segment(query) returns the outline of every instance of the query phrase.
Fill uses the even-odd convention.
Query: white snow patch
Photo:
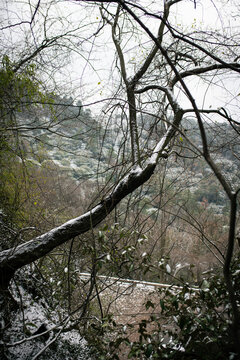
[[[77,170],[78,168],[78,167],[75,163],[71,162],[70,165],[70,166],[73,170]]]
[[[63,311],[57,307],[55,309],[49,308],[49,306],[43,298],[37,301],[28,293],[24,289],[19,283],[17,288],[13,282],[12,287],[12,293],[17,302],[20,304],[19,310],[14,313],[10,320],[8,327],[5,332],[4,342],[8,344],[5,349],[7,358],[10,360],[25,360],[34,358],[38,352],[42,350],[48,342],[52,340],[56,335],[56,331],[59,331],[61,323],[61,319],[64,315]],[[90,360],[89,351],[86,342],[76,330],[72,330],[67,332],[62,332],[57,341],[57,349],[47,348],[44,352],[44,358],[50,360],[67,359],[86,360]],[[29,340],[39,328],[43,323],[49,331],[49,338],[43,338],[43,336],[39,336],[35,339]],[[30,275],[25,272],[25,276]]]
[[[140,176],[142,173],[143,169],[139,166],[135,167],[132,171],[131,169],[131,173],[135,175],[136,176]]]
[[[169,264],[166,264],[166,269],[167,273],[171,274],[169,273],[171,273],[171,268]]]
[[[75,330],[72,330],[72,331],[68,333],[64,333],[61,335],[62,339],[68,341],[70,344],[75,345],[79,345],[80,343],[85,346],[87,345],[87,343],[85,339]]]

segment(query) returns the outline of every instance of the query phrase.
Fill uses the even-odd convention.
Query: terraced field
[[[139,336],[138,329],[138,324],[143,320],[149,319],[151,315],[159,316],[161,313],[160,301],[161,295],[159,291],[160,289],[171,288],[171,291],[176,291],[178,287],[165,284],[156,283],[126,279],[121,279],[113,277],[99,276],[97,278],[97,284],[99,295],[104,311],[113,315],[113,318],[117,325],[118,329],[122,329],[123,336],[127,336],[131,341],[137,341]],[[162,315],[160,321],[163,329],[175,328],[172,319],[166,319]],[[118,354],[121,360],[127,359],[127,349],[123,346],[121,349],[121,354]],[[90,274],[81,272],[80,277],[82,281],[86,281],[90,279]],[[154,308],[150,307],[146,309],[145,303],[150,300],[154,304]],[[153,325],[151,325],[150,331],[153,331]],[[131,323],[131,327],[127,326]],[[168,340],[166,337],[164,341]]]

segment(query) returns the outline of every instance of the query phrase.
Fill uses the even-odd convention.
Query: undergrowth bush
[[[105,359],[121,359],[122,348],[128,347],[128,358],[143,359],[166,359],[183,360],[187,359],[218,360],[236,360],[239,356],[235,353],[232,329],[232,314],[228,294],[226,290],[224,279],[220,272],[216,274],[210,274],[203,280],[199,289],[194,289],[187,285],[180,287],[171,287],[167,289],[161,289],[159,292],[159,303],[148,300],[146,304],[146,309],[152,308],[154,315],[149,314],[149,318],[141,321],[138,325],[138,340],[134,341],[130,341],[128,332],[123,333],[120,326],[118,334],[115,339],[111,338],[108,343],[108,350],[105,351]],[[231,270],[235,292],[238,301],[240,301],[240,256],[238,255],[233,262]],[[108,334],[111,330],[116,333],[117,329],[116,324],[112,322],[113,326],[106,327]],[[158,316],[156,314],[160,308]]]

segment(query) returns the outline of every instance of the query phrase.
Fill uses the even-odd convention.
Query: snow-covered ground
[[[11,360],[34,360],[38,359],[55,360],[94,360],[91,356],[86,340],[80,334],[77,330],[67,330],[71,325],[70,318],[62,313],[61,308],[50,309],[46,302],[42,297],[38,301],[28,292],[22,287],[13,284],[11,290],[14,298],[19,305],[19,309],[11,316],[9,324],[5,324],[6,328],[4,335],[4,346],[6,359]]]

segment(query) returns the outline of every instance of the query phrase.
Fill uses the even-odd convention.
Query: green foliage
[[[147,271],[150,258],[146,252],[145,254],[143,248],[147,241],[147,236],[135,230],[129,230],[117,223],[112,226],[104,225],[98,232],[95,252],[96,250],[99,258],[97,270],[105,275],[108,274],[112,276],[118,276],[124,278],[138,278],[139,272],[144,273]]]
[[[214,203],[218,205],[226,205],[227,202],[225,196],[221,194],[221,187],[218,183],[214,182],[214,179],[209,178],[206,180],[201,182],[201,184],[195,192],[194,194],[195,200],[203,203],[207,201],[206,206],[210,203]]]
[[[0,197],[2,209],[9,219],[17,225],[18,221],[22,216],[21,204],[24,191],[28,182],[27,169],[29,167],[24,161],[25,152],[22,144],[22,140],[19,136],[17,129],[19,124],[16,120],[16,113],[22,111],[24,107],[28,106],[35,101],[45,101],[46,98],[40,90],[40,82],[36,79],[35,72],[35,66],[31,64],[26,67],[23,71],[17,73],[14,69],[14,65],[8,57],[3,56],[0,66],[0,142],[0,165],[1,169],[0,176]]]
[[[46,102],[51,102],[51,94],[46,94],[41,90],[42,84],[36,73],[36,68],[34,64],[29,64],[16,72],[15,65],[8,56],[4,56],[1,61],[0,66],[0,169],[0,193],[1,209],[7,218],[7,222],[11,223],[16,228],[20,228],[30,224],[29,219],[39,206],[40,191],[37,184],[37,179],[33,180],[33,176],[38,170],[33,160],[29,161],[28,156],[32,157],[30,145],[28,140],[26,140],[26,133],[22,136],[21,127],[28,126],[19,120],[20,113],[31,119],[33,115],[28,116],[26,111],[38,111],[40,102],[42,108]]]
[[[148,320],[142,320],[138,326],[138,340],[133,342],[125,341],[130,348],[128,358],[147,359],[149,358],[183,360],[187,359],[216,360],[237,359],[238,355],[235,353],[232,326],[231,312],[228,294],[226,290],[224,280],[221,274],[216,274],[203,279],[200,289],[195,289],[191,288],[187,285],[181,288],[170,288],[166,290],[162,289],[159,294],[159,301],[161,312],[158,316],[149,316]],[[234,261],[231,268],[236,296],[240,301],[240,254]],[[159,306],[148,299],[146,303],[146,309],[153,308],[155,314]],[[120,342],[117,340],[110,344],[117,354],[119,351]],[[163,325],[168,323],[168,331]]]
[[[29,105],[34,102],[39,102],[43,104],[48,100],[49,102],[49,94],[47,97],[41,90],[41,81],[37,78],[36,73],[36,68],[34,64],[30,64],[26,66],[23,70],[16,72],[15,69],[15,64],[11,62],[8,56],[4,56],[2,59],[0,69],[0,110],[3,116],[9,116],[11,111],[22,111],[24,107]]]

